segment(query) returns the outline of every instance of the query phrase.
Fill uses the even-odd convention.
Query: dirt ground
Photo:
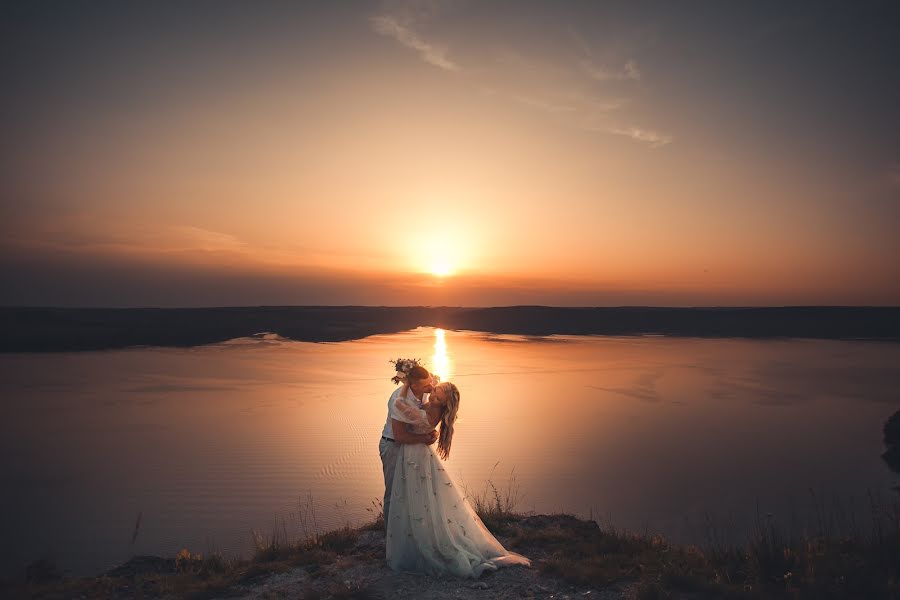
[[[333,564],[324,566],[313,574],[302,568],[270,576],[245,587],[232,589],[228,598],[239,597],[248,600],[268,600],[294,598],[319,599],[329,598],[438,600],[465,599],[553,599],[558,600],[593,599],[614,600],[630,598],[629,587],[611,587],[603,589],[578,588],[557,579],[541,575],[538,567],[540,556],[530,556],[535,564],[533,568],[516,566],[485,573],[477,580],[442,578],[394,572],[384,562],[384,533],[380,531],[367,531],[362,533],[353,551]],[[499,541],[505,545],[507,541],[498,536]]]

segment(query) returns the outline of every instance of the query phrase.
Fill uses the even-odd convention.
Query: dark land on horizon
[[[653,335],[703,337],[857,339],[900,342],[900,307],[758,307],[736,308],[607,307],[579,308],[532,306],[480,308],[446,307],[266,306],[256,307],[185,308],[80,308],[0,307],[0,352],[48,352],[98,350],[143,346],[191,347],[269,332],[297,341],[335,342],[403,331],[423,326],[529,336],[566,335]]]

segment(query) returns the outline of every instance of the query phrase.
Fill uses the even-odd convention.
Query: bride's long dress
[[[416,444],[402,444],[399,448],[391,498],[391,509],[387,526],[386,555],[389,566],[394,570],[439,575],[478,578],[484,571],[517,564],[531,565],[529,558],[505,550],[479,518],[450,477],[432,445]],[[432,429],[423,410],[411,405],[405,397],[400,397],[397,407],[414,432],[423,433]]]

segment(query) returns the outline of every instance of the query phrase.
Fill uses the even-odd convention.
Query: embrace
[[[388,402],[388,414],[379,447],[384,472],[385,492],[383,506],[386,529],[386,556],[389,567],[397,571],[476,578],[486,571],[517,564],[530,566],[529,559],[504,549],[469,505],[440,462],[449,455],[460,398],[459,390],[450,382],[436,383],[435,378],[415,360],[402,359],[395,361],[397,374],[392,381],[404,384],[392,394]],[[437,453],[432,446],[437,441]]]

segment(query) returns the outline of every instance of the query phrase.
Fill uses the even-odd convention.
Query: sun
[[[463,257],[458,252],[458,248],[449,246],[445,241],[430,234],[423,236],[418,244],[418,259],[414,269],[418,273],[426,274],[438,280],[457,275],[464,268]]]
[[[445,259],[435,259],[431,264],[429,268],[430,272],[435,276],[441,278],[446,277],[452,274],[453,270],[451,263]]]

